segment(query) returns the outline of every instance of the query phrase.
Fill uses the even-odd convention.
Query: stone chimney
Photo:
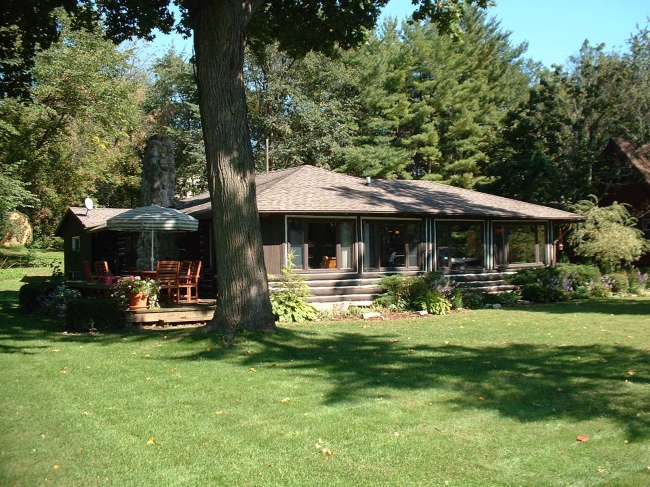
[[[167,136],[154,135],[149,138],[142,161],[141,202],[143,207],[153,204],[163,207],[172,207],[174,203],[176,172],[174,156],[174,145],[172,139]],[[178,251],[176,243],[177,234],[161,232],[157,232],[155,236],[154,253],[156,261],[168,258],[173,259],[178,259]],[[138,257],[137,264],[139,269],[148,269],[150,265],[151,245],[151,232],[143,232],[138,239]]]

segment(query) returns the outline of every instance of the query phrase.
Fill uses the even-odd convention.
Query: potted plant
[[[150,307],[158,307],[158,294],[160,287],[159,282],[150,278],[142,279],[138,276],[128,276],[120,279],[115,286],[113,296],[124,303],[128,303],[130,309],[132,310]]]

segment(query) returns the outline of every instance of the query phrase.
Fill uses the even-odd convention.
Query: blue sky
[[[527,41],[529,45],[526,56],[538,61],[549,67],[553,64],[564,64],[568,57],[578,52],[585,39],[589,40],[593,46],[604,42],[607,50],[627,51],[626,40],[637,31],[637,26],[646,27],[650,16],[650,0],[497,0],[497,6],[489,9],[489,14],[499,19],[503,30],[510,31],[513,44],[518,44]],[[155,56],[161,56],[173,42],[177,50],[191,53],[191,44],[178,36],[158,36],[154,44]],[[390,0],[383,15],[404,19],[414,10],[411,0]]]
[[[496,0],[497,6],[489,9],[489,15],[499,18],[503,30],[510,31],[513,44],[519,44],[528,40],[529,45],[526,56],[538,61],[549,67],[553,64],[564,64],[567,58],[578,51],[586,38],[593,45],[605,43],[607,51],[615,50],[620,51],[627,51],[626,40],[637,31],[636,24],[645,28],[650,12],[650,0]],[[384,14],[401,19],[413,12],[412,0],[390,0]]]

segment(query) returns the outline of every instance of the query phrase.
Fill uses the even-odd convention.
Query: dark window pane
[[[536,225],[516,225],[512,224],[508,226],[508,264],[527,263],[532,263],[536,262],[535,256],[536,232]]]
[[[290,251],[292,255],[292,261],[297,269],[303,269],[303,225],[301,221],[289,220],[288,226],[289,228],[289,239]]]

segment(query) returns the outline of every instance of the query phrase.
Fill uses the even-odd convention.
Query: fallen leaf
[[[67,373],[67,366],[64,366],[61,370],[60,372],[64,374]]]
[[[543,408],[544,406],[544,404],[536,403],[532,403],[532,405],[539,408]]]
[[[258,371],[257,370],[256,368],[252,367],[249,369],[249,371],[254,372]]]
[[[324,448],[320,451],[326,456],[334,456],[334,452],[326,448]]]
[[[154,443],[154,439],[155,438],[151,437],[147,440],[146,444],[149,446],[149,445],[153,445]]]
[[[635,375],[635,371],[629,371],[628,370],[627,375],[631,376]]]
[[[53,349],[52,352],[60,352],[60,350],[58,349]]]
[[[150,380],[150,377],[146,376],[148,377],[145,377],[145,380]]]
[[[91,412],[83,411],[81,414],[85,416],[89,416],[93,414]]]
[[[268,366],[268,367],[273,368],[271,367],[276,367],[276,363],[273,363]]]
[[[394,436],[397,437],[401,436],[400,435],[400,433],[398,432],[394,432]]]
[[[580,436],[577,436],[576,440],[580,442],[585,442],[589,441],[589,438],[587,436],[583,435],[578,435]]]
[[[146,354],[145,353],[144,358],[150,358],[150,354]]]
[[[281,400],[281,403],[287,403],[291,400],[290,399],[289,397],[285,397],[285,398]]]
[[[206,349],[207,352],[210,352],[211,350],[210,346],[209,348],[208,346]]]
[[[223,411],[216,411],[215,413],[216,415],[220,415],[223,414]]]
[[[478,398],[480,401],[484,401],[486,399],[484,397],[480,397]]]
[[[56,469],[54,470],[59,469],[59,465],[54,465],[53,468]]]

